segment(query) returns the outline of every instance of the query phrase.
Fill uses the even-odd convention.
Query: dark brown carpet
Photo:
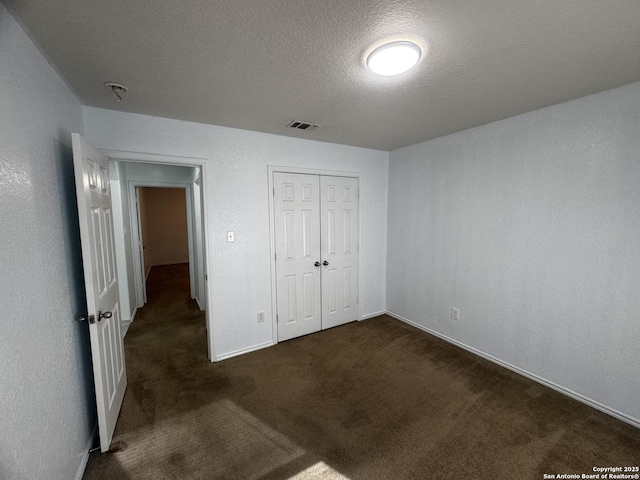
[[[149,278],[149,303],[139,313],[125,340],[129,384],[114,440],[121,451],[106,454],[92,453],[84,479],[352,479],[542,479],[544,473],[591,473],[594,466],[640,465],[640,430],[623,423],[386,316],[355,323],[283,343],[276,346],[214,364],[207,361],[204,316],[189,297],[187,265],[154,267]]]

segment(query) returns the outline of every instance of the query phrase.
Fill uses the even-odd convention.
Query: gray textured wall
[[[73,479],[83,468],[95,422],[94,394],[88,339],[88,326],[75,321],[75,316],[86,309],[85,302],[73,170],[70,131],[82,132],[82,110],[74,96],[21,28],[0,3],[0,292],[1,297],[0,324],[0,478],[16,480]]]
[[[640,357],[637,346],[640,339],[640,157],[640,82],[631,85],[390,152],[389,183],[387,309],[393,313],[596,402],[640,422]],[[451,320],[450,307],[460,308],[460,320]]]

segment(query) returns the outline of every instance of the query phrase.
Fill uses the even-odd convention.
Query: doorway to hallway
[[[187,193],[185,188],[156,187],[136,187],[136,195],[138,207],[139,230],[142,247],[141,252],[141,262],[144,274],[146,296],[148,296],[148,277],[152,267],[156,266],[175,265],[182,264],[187,266],[187,274],[192,277],[189,264],[190,256],[188,226]]]
[[[110,172],[113,194],[114,225],[119,287],[123,313],[123,331],[126,332],[130,324],[135,321],[138,310],[147,303],[146,280],[152,266],[182,263],[189,264],[190,295],[202,310],[206,310],[206,269],[203,189],[201,184],[202,167],[158,164],[123,160],[111,161]]]

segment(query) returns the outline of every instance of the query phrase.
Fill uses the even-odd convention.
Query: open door
[[[105,452],[109,450],[127,384],[123,340],[121,333],[121,316],[118,292],[111,201],[107,158],[90,145],[79,134],[73,133],[72,139],[84,276],[88,310],[86,318],[89,324],[101,451]]]

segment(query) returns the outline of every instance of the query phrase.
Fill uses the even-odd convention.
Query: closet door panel
[[[320,257],[320,222],[319,177],[315,175],[280,173],[274,173],[274,217],[276,260],[276,284],[278,340],[282,341],[321,330],[321,278]]]
[[[322,262],[322,328],[326,329],[356,320],[359,316],[358,301],[358,232],[359,210],[358,179],[349,177],[320,176],[320,198],[321,238],[320,243]]]

